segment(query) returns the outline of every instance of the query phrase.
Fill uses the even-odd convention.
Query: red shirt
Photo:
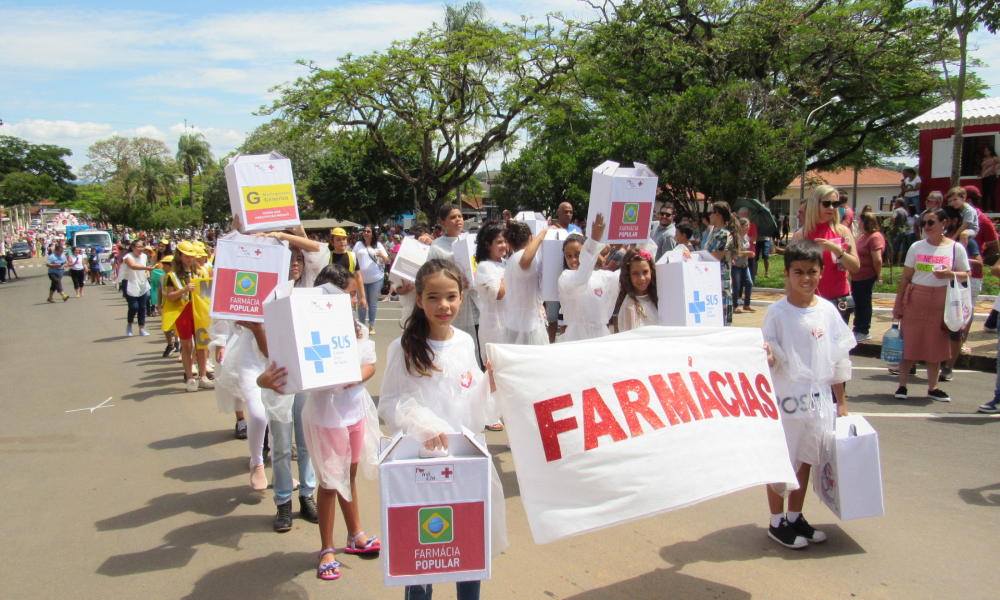
[[[1000,239],[1000,237],[991,219],[984,213],[977,209],[978,217],[979,231],[975,239],[980,248],[983,253],[985,244]]]
[[[850,294],[850,285],[848,279],[848,274],[846,270],[841,271],[834,260],[835,256],[832,252],[823,251],[824,269],[817,291],[820,296],[829,300],[833,300]],[[822,223],[817,225],[814,231],[804,237],[811,240],[826,239],[838,244],[843,248],[844,241],[839,232],[831,228],[829,223]]]

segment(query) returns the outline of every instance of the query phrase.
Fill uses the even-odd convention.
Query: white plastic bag
[[[957,332],[962,330],[972,318],[973,314],[972,291],[968,281],[960,282],[956,275],[947,287],[944,321],[949,330]]]

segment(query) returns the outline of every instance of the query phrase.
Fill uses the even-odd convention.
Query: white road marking
[[[866,417],[906,418],[935,418],[939,419],[954,418],[964,418],[995,419],[1000,418],[1000,414],[964,413],[856,413],[852,412],[851,414]]]
[[[100,404],[94,407],[88,408],[76,409],[65,411],[66,413],[84,411],[90,411],[92,414],[96,409],[112,407],[115,405],[109,405],[105,406],[108,402],[112,400],[112,397],[110,397]]]
[[[887,367],[852,367],[853,370],[878,371],[884,371],[888,373]],[[967,370],[954,370],[953,373],[982,373],[981,371]],[[925,371],[925,368],[918,368],[918,371]],[[996,374],[988,373],[991,375],[995,375]]]

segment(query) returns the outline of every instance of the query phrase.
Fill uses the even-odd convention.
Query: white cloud
[[[89,122],[78,122],[67,120],[27,119],[21,122],[4,124],[3,133],[35,141],[37,143],[56,143],[62,140],[81,140],[98,139],[112,135],[114,131],[114,127],[108,124]]]

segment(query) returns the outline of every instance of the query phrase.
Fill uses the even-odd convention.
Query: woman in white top
[[[603,252],[607,246],[596,241],[602,236],[605,228],[603,215],[599,213],[592,227],[592,237],[588,239],[578,234],[570,234],[563,247],[565,269],[559,279],[559,297],[566,329],[562,337],[563,341],[575,341],[602,337],[610,334],[608,327],[620,288],[618,273],[603,270]]]
[[[945,210],[937,207],[925,212],[918,223],[925,237],[909,247],[904,264],[904,269],[893,308],[893,318],[900,319],[904,342],[903,359],[899,366],[899,387],[895,394],[898,399],[908,399],[907,383],[911,366],[922,359],[927,363],[928,397],[944,402],[950,401],[950,397],[937,387],[940,363],[951,359],[949,333],[943,324],[947,287],[954,277],[963,282],[968,281],[970,266],[965,248],[944,236],[949,220]]]
[[[434,240],[428,253],[428,260],[437,259],[447,260],[456,265],[453,248],[454,243],[462,233],[464,229],[464,218],[459,207],[453,204],[445,204],[440,208],[439,215],[444,235]],[[473,282],[467,282],[468,286],[463,292],[465,299],[454,322],[454,326],[470,335],[475,343],[477,336],[475,325],[475,292],[472,286]],[[474,343],[476,355],[478,360],[478,345]]]
[[[353,250],[358,259],[358,265],[364,286],[364,296],[367,300],[367,310],[359,307],[358,318],[362,325],[366,325],[366,315],[370,335],[374,335],[379,295],[382,288],[385,271],[385,266],[388,262],[388,254],[384,246],[377,239],[374,226],[366,225],[362,234],[362,240],[356,243]]]
[[[533,238],[530,229],[526,223],[512,220],[507,220],[503,236],[513,253],[507,261],[504,271],[505,301],[505,320],[507,331],[507,343],[523,345],[548,345],[547,321],[540,292],[540,278],[537,251],[545,237],[546,232],[553,227],[546,228]]]
[[[150,335],[145,329],[146,309],[150,288],[147,275],[155,268],[147,265],[147,257],[144,251],[144,241],[137,239],[131,243],[129,253],[124,256],[120,279],[126,283],[126,299],[128,303],[128,316],[126,332],[127,336],[133,336],[133,324],[137,316],[141,337]]]
[[[480,303],[480,324],[478,334],[481,358],[484,362],[487,358],[487,343],[507,343],[506,334],[505,315],[506,299],[504,282],[505,260],[508,248],[501,225],[494,223],[490,223],[481,229],[477,237],[475,287]]]
[[[652,255],[645,249],[632,248],[626,253],[623,259],[619,278],[621,291],[624,298],[618,313],[618,331],[623,332],[651,325],[660,325],[655,266]]]
[[[87,259],[81,248],[75,247],[72,252],[68,257],[67,265],[70,270],[71,280],[72,280],[77,298],[83,297],[84,293],[83,290],[86,277]]]

